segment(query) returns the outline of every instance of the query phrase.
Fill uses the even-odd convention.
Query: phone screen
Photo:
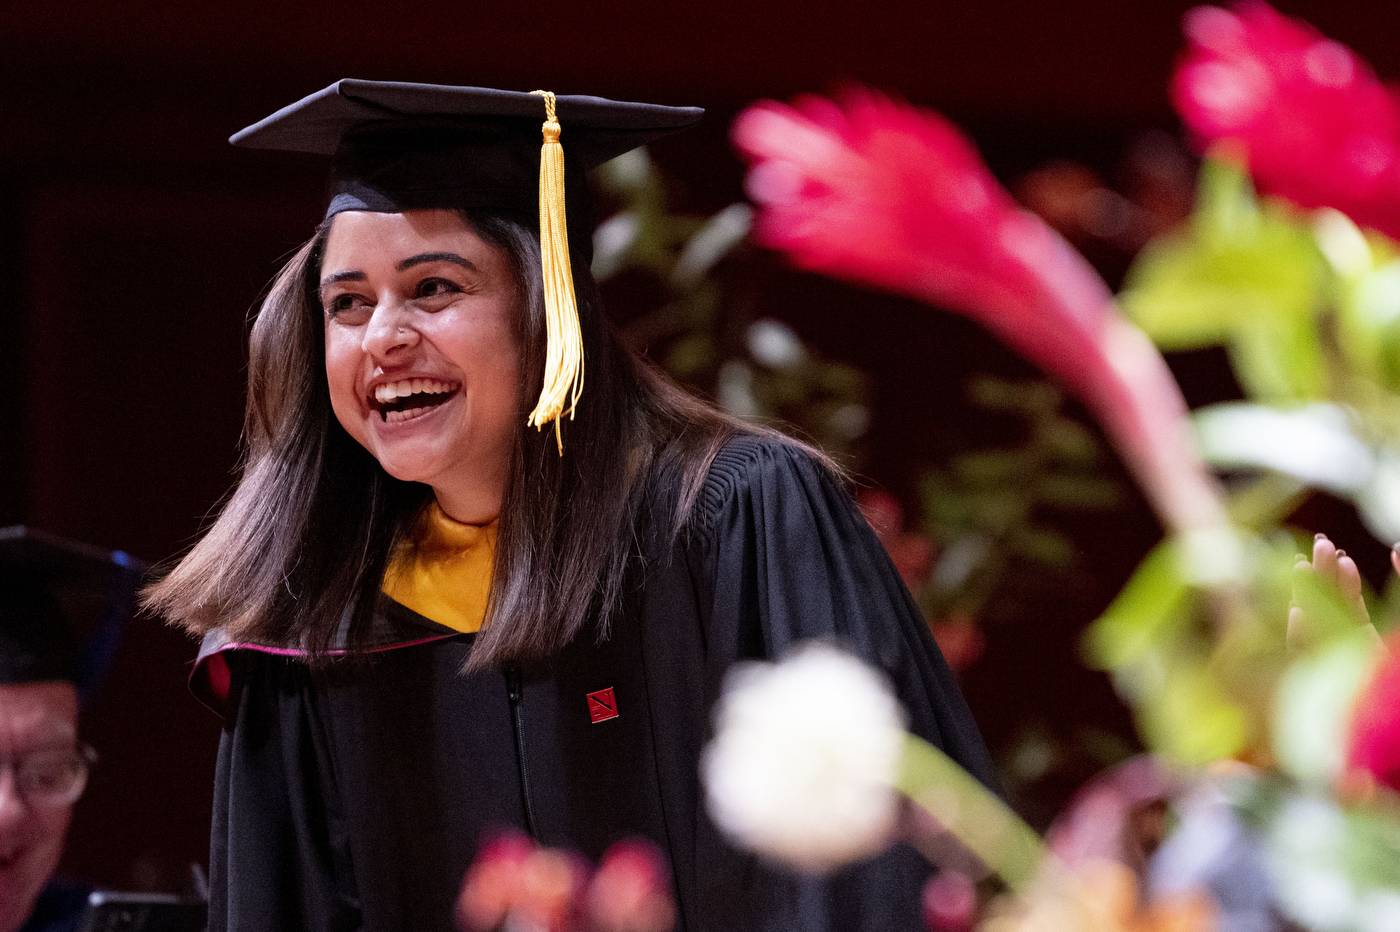
[[[98,891],[90,894],[88,907],[80,928],[82,932],[204,932],[207,922],[207,903],[162,894],[139,894]]]

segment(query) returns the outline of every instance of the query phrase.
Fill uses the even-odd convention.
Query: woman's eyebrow
[[[469,260],[458,254],[450,252],[436,252],[415,255],[402,260],[396,267],[397,271],[405,271],[419,264],[443,261],[454,263],[470,271],[478,271],[478,267]],[[349,281],[364,281],[368,278],[365,272],[357,270],[347,270],[331,274],[320,282],[321,289],[340,282]]]
[[[469,260],[459,254],[448,252],[435,252],[412,256],[401,261],[397,266],[397,271],[403,271],[420,264],[443,261],[454,263],[470,271],[478,271],[477,266]]]
[[[319,287],[321,289],[336,283],[346,281],[364,281],[367,277],[364,271],[348,270],[334,273],[321,281]]]

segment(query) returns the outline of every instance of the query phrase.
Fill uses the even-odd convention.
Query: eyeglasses
[[[90,769],[97,762],[97,754],[90,746],[80,743],[70,748],[35,751],[12,759],[0,761],[0,778],[7,771],[12,774],[14,790],[30,806],[50,808],[70,805],[80,797],[86,785]]]

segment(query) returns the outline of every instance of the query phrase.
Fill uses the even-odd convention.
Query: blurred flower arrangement
[[[877,853],[890,845],[899,816],[894,787],[905,748],[904,711],[878,674],[857,660],[825,643],[815,642],[796,650],[781,665],[744,664],[729,672],[725,694],[716,711],[716,737],[708,747],[703,767],[711,814],[718,825],[745,846],[805,871],[821,873]],[[822,697],[842,696],[836,707]]]
[[[854,368],[819,357],[783,322],[756,315],[717,273],[718,266],[745,251],[754,210],[747,204],[732,204],[709,218],[676,213],[667,204],[667,187],[643,148],[608,162],[599,172],[600,187],[618,203],[618,209],[596,230],[593,272],[601,283],[631,278],[656,295],[654,309],[624,326],[624,336],[650,354],[670,375],[740,417],[798,432],[849,464],[857,458],[856,445],[868,426],[866,378]]]
[[[944,461],[919,463],[916,511],[911,517],[895,497],[864,479],[871,403],[870,378],[856,368],[824,358],[785,323],[761,314],[762,304],[745,286],[759,258],[749,241],[755,209],[735,203],[708,217],[677,212],[668,201],[672,186],[641,149],[609,162],[599,170],[598,181],[614,212],[597,229],[593,269],[596,279],[620,291],[618,303],[640,304],[651,309],[624,324],[623,334],[675,378],[731,413],[813,441],[862,478],[857,501],[920,604],[944,655],[957,671],[981,656],[987,617],[1019,615],[1008,582],[1030,570],[1039,575],[1068,573],[1079,558],[1071,541],[1046,518],[1080,510],[1109,508],[1122,501],[1122,489],[1108,473],[1107,456],[1093,433],[1064,411],[1065,393],[1048,379],[1007,380],[978,375],[966,387],[975,416],[1000,419],[1009,438],[996,448],[964,450]]]
[[[1310,28],[1258,2],[1192,11],[1185,22],[1189,42],[1173,86],[1174,101],[1205,157],[1193,213],[1184,227],[1154,237],[1143,249],[1116,300],[1097,273],[1043,221],[1017,207],[948,122],[870,91],[755,105],[735,122],[733,140],[751,164],[754,238],[802,268],[909,296],[971,316],[1051,375],[1089,407],[1148,496],[1168,532],[1085,639],[1087,660],[1110,671],[1152,754],[1087,786],[1048,836],[1049,854],[1040,855],[1017,820],[979,789],[940,770],[936,751],[910,743],[891,783],[922,804],[1007,884],[1008,894],[981,905],[949,870],[926,893],[932,927],[1008,930],[1288,928],[1382,932],[1400,927],[1399,660],[1381,647],[1364,614],[1354,565],[1320,540],[1307,560],[1285,522],[1310,489],[1323,489],[1353,501],[1377,536],[1400,538],[1400,291],[1400,227],[1400,103],[1362,61]],[[1249,401],[1189,414],[1153,340],[1162,349],[1224,345]],[[1227,471],[1224,489],[1204,464]],[[737,830],[775,858],[786,855]],[[1382,629],[1391,613],[1373,602]]]
[[[1018,421],[1023,433],[1019,442],[995,448],[972,450],[955,455],[944,467],[924,470],[919,489],[925,532],[938,542],[938,555],[924,578],[907,580],[927,618],[935,620],[935,633],[986,616],[989,604],[1020,565],[1034,565],[1067,572],[1076,562],[1075,546],[1044,516],[1057,513],[1102,511],[1121,503],[1125,491],[1105,471],[1106,454],[1090,430],[1064,413],[1064,392],[1048,381],[1011,382],[982,375],[971,382],[967,391],[976,410]],[[956,642],[949,634],[939,639],[940,648]]]
[[[949,665],[960,672],[981,656],[985,641],[982,630],[989,616],[1006,614],[992,603],[1005,598],[1009,580],[1029,565],[1045,573],[1069,573],[1078,559],[1075,546],[1046,516],[1111,508],[1123,499],[1123,489],[1105,473],[1105,453],[1089,429],[1063,412],[1064,393],[1048,380],[1014,382],[985,375],[972,378],[967,391],[975,411],[1015,422],[1022,437],[1007,444],[955,453],[945,464],[924,466],[919,483],[920,524],[911,527],[898,500],[879,487],[859,492],[857,502],[921,608]]]
[[[640,840],[622,841],[610,847],[595,871],[580,855],[539,846],[528,837],[512,831],[487,840],[467,874],[456,907],[457,927],[466,932],[668,932],[675,927],[675,909],[668,870],[660,853],[650,843]]]
[[[747,188],[758,209],[734,204],[709,219],[670,213],[660,178],[641,154],[611,163],[604,177],[622,208],[599,228],[594,271],[602,281],[642,273],[662,299],[627,331],[673,374],[740,415],[793,428],[853,463],[868,421],[866,379],[808,349],[789,328],[734,301],[717,269],[756,241],[809,270],[967,314],[1043,369],[1058,385],[981,381],[969,387],[979,406],[1025,419],[1021,447],[965,454],[924,479],[924,527],[909,526],[897,501],[875,489],[859,501],[956,666],[981,650],[975,619],[1015,554],[1053,566],[1068,558],[1062,540],[1036,520],[1043,507],[1111,508],[1118,493],[1103,477],[1093,439],[1061,412],[1062,388],[1089,408],[1152,503],[1167,533],[1084,639],[1086,660],[1110,672],[1149,750],[1084,786],[1043,840],[933,748],[903,733],[901,713],[876,677],[829,646],[811,646],[777,667],[739,670],[718,712],[719,733],[705,763],[714,817],[738,842],[802,871],[826,871],[904,837],[942,867],[923,893],[929,929],[994,932],[1274,930],[1393,932],[1400,928],[1400,634],[1382,648],[1365,613],[1385,632],[1400,613],[1400,587],[1365,597],[1354,566],[1327,541],[1309,542],[1286,522],[1313,489],[1349,500],[1381,540],[1400,539],[1400,244],[1400,97],[1347,49],[1259,2],[1190,12],[1172,98],[1203,158],[1190,215],[1162,184],[1129,201],[1060,164],[1029,177],[1018,193],[1041,217],[1017,207],[951,123],[867,90],[753,106],[736,121],[733,141],[752,165]],[[463,929],[668,929],[673,915],[664,873],[641,847],[610,855],[594,875],[574,857],[508,838],[484,849],[458,904]],[[1159,352],[1223,345],[1247,400],[1189,412]],[[1116,298],[1085,259],[1053,230],[1076,220],[1136,257]],[[804,690],[837,679],[862,696],[845,728],[803,728]],[[1055,200],[1069,180],[1086,196]]]

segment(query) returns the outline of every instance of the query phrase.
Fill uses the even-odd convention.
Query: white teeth
[[[456,391],[457,383],[428,378],[417,377],[390,383],[383,383],[375,387],[373,392],[375,400],[382,404],[387,403],[419,393],[439,394]]]

